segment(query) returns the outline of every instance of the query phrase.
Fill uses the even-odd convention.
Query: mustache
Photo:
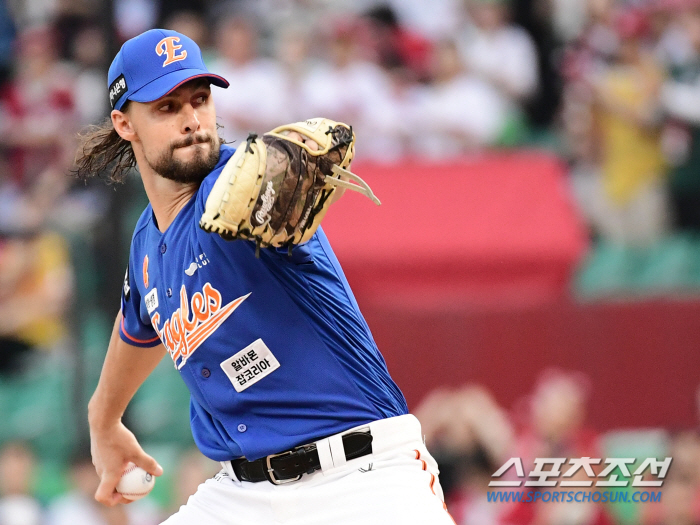
[[[171,143],[170,147],[172,151],[178,148],[190,146],[196,144],[209,143],[213,145],[213,138],[211,135],[204,133],[206,134],[193,134],[189,135],[185,138],[179,141]]]

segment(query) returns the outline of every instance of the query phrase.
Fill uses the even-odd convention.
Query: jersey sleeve
[[[139,291],[133,280],[134,273],[132,270],[130,261],[126,271],[123,285],[121,301],[121,318],[119,328],[119,334],[121,339],[128,344],[134,346],[147,348],[157,346],[161,342],[158,335],[153,328],[151,324],[145,324],[142,320],[140,314],[141,296]]]

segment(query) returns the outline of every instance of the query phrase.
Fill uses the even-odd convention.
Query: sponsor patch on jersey
[[[280,367],[280,364],[270,350],[261,339],[258,339],[251,344],[228,359],[222,362],[220,366],[229,378],[237,392],[241,392],[253,385]]]
[[[157,287],[152,290],[146,295],[144,299],[147,310],[150,316],[157,308],[159,304],[158,302]]]
[[[206,254],[202,253],[197,257],[195,259],[185,271],[185,274],[189,276],[193,276],[197,269],[205,266],[210,263],[209,259],[207,258]]]

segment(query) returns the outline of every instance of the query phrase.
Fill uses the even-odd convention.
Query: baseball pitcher
[[[150,202],[135,226],[118,314],[97,388],[88,406],[93,460],[101,480],[95,498],[106,506],[129,502],[115,489],[129,461],[158,477],[163,471],[120,420],[131,398],[166,353],[191,393],[191,431],[203,455],[221,463],[222,472],[205,483],[166,524],[260,525],[401,524],[453,524],[444,504],[437,466],[423,444],[419,421],[408,413],[403,395],[393,382],[320,223],[329,205],[345,190],[356,190],[378,203],[370,188],[351,172],[355,138],[350,126],[320,117],[281,127],[259,136],[252,134],[234,150],[219,139],[210,84],[226,88],[228,81],[207,71],[196,43],[182,34],[155,28],[126,42],[113,60],[108,75],[108,90],[112,111],[108,124],[85,131],[76,158],[77,174],[84,179],[106,171],[115,182],[137,167]]]

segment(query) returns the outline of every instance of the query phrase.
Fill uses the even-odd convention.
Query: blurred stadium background
[[[85,405],[97,381],[119,299],[132,228],[146,201],[137,173],[122,187],[77,184],[70,176],[77,131],[108,116],[106,69],[123,41],[153,26],[179,30],[201,44],[209,68],[231,80],[230,90],[214,92],[223,137],[235,143],[252,130],[261,132],[286,122],[321,115],[353,124],[358,136],[357,170],[384,202],[380,209],[351,194],[331,210],[324,224],[391,372],[423,424],[428,443],[438,457],[451,511],[458,525],[521,524],[700,524],[700,395],[700,0],[353,0],[0,0],[0,525],[155,524],[175,510],[217,466],[194,451],[189,429],[188,393],[165,360],[139,392],[126,415],[127,424],[167,471],[150,497],[126,508],[101,509],[90,499],[97,480],[89,458]],[[530,462],[536,457],[666,457],[675,457],[659,504],[496,505],[485,500],[488,477],[511,455]]]

